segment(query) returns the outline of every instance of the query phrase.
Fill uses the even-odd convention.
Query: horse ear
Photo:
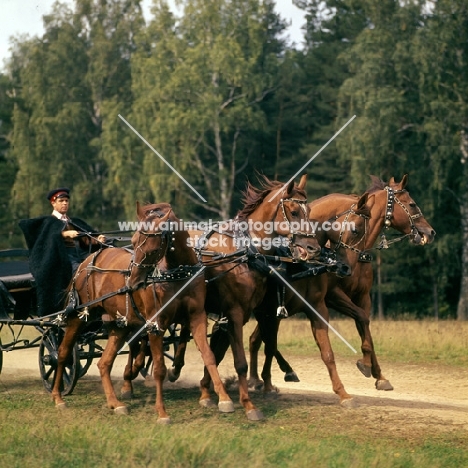
[[[294,181],[292,180],[288,185],[286,189],[286,194],[288,195],[293,192],[294,186]]]
[[[142,220],[145,217],[143,212],[142,211],[141,207],[139,203],[139,201],[137,201],[136,204],[137,211],[137,215],[138,219]]]
[[[357,209],[359,210],[365,207],[366,204],[370,193],[366,192],[360,198],[357,203]]]
[[[306,184],[307,180],[307,174],[303,174],[298,185],[298,188],[301,189],[305,189]]]
[[[403,190],[406,186],[408,182],[408,174],[405,174],[402,179],[400,183],[400,190]]]
[[[394,177],[391,177],[389,181],[388,186],[391,187],[395,185],[395,181]]]

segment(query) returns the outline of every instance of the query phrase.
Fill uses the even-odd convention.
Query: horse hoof
[[[350,409],[351,408],[357,408],[358,406],[358,405],[353,398],[348,398],[341,401],[340,400],[340,405],[344,408]]]
[[[129,413],[128,407],[126,406],[120,406],[114,409],[114,413],[120,415],[128,415]]]
[[[165,425],[169,425],[171,424],[171,420],[170,417],[165,417],[167,418],[158,418],[157,420],[157,424]]]
[[[132,391],[125,391],[121,393],[121,399],[126,400],[130,400],[132,399],[134,395],[133,395]]]
[[[371,377],[371,368],[370,366],[366,366],[362,361],[358,360],[356,364],[361,373],[366,377],[369,378]]]
[[[266,398],[273,398],[271,399],[277,398],[279,393],[279,389],[276,387],[272,387],[272,389],[265,391],[264,390],[263,396]]]
[[[253,409],[247,412],[247,416],[248,420],[253,421],[259,421],[264,419],[264,415],[263,414],[260,410],[256,409]]]
[[[234,406],[232,401],[220,401],[218,404],[218,406],[219,412],[224,413],[230,413],[234,412]]]
[[[61,403],[59,403],[55,405],[56,409],[60,411],[63,411],[68,409],[68,408],[65,402]]]
[[[180,370],[177,374],[173,369],[169,369],[167,373],[168,379],[170,382],[174,382],[177,381],[180,376]]]
[[[211,408],[216,407],[215,403],[210,399],[202,399],[204,400],[199,400],[199,405],[205,408]]]
[[[287,382],[300,382],[300,380],[295,372],[293,371],[294,372],[289,372],[284,375],[284,381]]]
[[[249,388],[253,388],[255,391],[259,391],[263,389],[264,384],[262,380],[258,379],[255,379],[251,378],[250,380],[249,378],[248,384]]]
[[[377,380],[375,384],[377,390],[390,391],[392,391],[394,388],[388,380]]]

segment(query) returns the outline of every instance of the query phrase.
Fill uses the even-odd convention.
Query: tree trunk
[[[462,268],[460,294],[457,310],[457,320],[468,320],[468,133],[462,130],[460,148],[462,153],[463,173],[459,201],[460,199],[461,230],[462,228],[462,256],[461,254]]]

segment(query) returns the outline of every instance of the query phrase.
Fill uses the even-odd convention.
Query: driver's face
[[[68,210],[69,206],[69,198],[65,197],[60,197],[62,198],[57,198],[55,201],[51,202],[53,209],[57,211],[61,214],[66,214]]]

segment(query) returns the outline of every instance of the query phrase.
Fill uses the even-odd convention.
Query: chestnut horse
[[[221,362],[230,344],[233,353],[235,370],[238,376],[240,401],[249,420],[263,420],[263,414],[255,406],[251,400],[248,392],[247,371],[248,367],[243,344],[243,326],[249,319],[253,311],[263,300],[266,290],[266,276],[260,265],[265,262],[265,256],[276,250],[275,242],[286,242],[291,252],[289,259],[298,262],[317,258],[320,254],[320,247],[310,227],[305,190],[306,176],[303,176],[298,186],[291,182],[286,186],[276,181],[271,181],[265,178],[260,189],[254,187],[249,184],[244,194],[244,207],[234,220],[239,227],[243,226],[247,230],[214,230],[208,233],[190,231],[194,242],[202,246],[199,250],[202,261],[206,266],[205,275],[207,282],[207,297],[205,307],[208,313],[218,315],[227,320],[227,334],[213,334],[210,345],[215,355],[217,364]],[[202,394],[201,400],[207,406],[211,406],[210,391],[210,376],[206,368],[201,383]],[[217,265],[213,256],[232,260]],[[294,227],[295,223],[304,226],[301,231]],[[274,229],[264,229],[268,226]],[[243,245],[247,247],[239,249]]]
[[[188,245],[188,235],[186,231],[169,232],[166,226],[172,221],[177,227],[179,222],[168,203],[141,206],[137,205],[138,219],[153,228],[143,231],[137,231],[133,236],[134,254],[122,249],[110,248],[90,256],[81,264],[72,281],[71,291],[75,291],[82,305],[67,316],[67,325],[64,337],[58,351],[58,363],[52,396],[56,406],[61,407],[66,405],[59,392],[65,364],[79,333],[85,323],[81,318],[85,312],[89,320],[102,319],[109,329],[107,344],[97,365],[99,369],[108,407],[118,413],[127,414],[128,408],[117,399],[110,375],[113,363],[127,336],[132,332],[139,334],[144,330],[149,336],[156,388],[156,399],[155,408],[158,414],[158,423],[170,423],[163,401],[162,385],[166,372],[163,350],[163,333],[173,322],[181,323],[190,328],[191,332],[214,384],[214,388],[219,397],[219,412],[234,412],[233,403],[227,394],[219,376],[215,359],[207,340],[207,319],[204,307],[206,291],[203,275],[194,274],[182,287],[180,282],[153,283],[148,287],[144,287],[147,275],[157,264],[161,271],[177,268],[181,265],[196,266],[198,261],[194,252]]]
[[[409,194],[406,187],[409,176],[405,175],[400,183],[396,183],[393,176],[387,184],[372,175],[372,184],[368,191],[369,197],[367,203],[371,215],[364,235],[358,244],[351,245],[344,240],[344,232],[327,231],[334,251],[342,250],[346,255],[348,265],[352,268],[352,276],[340,278],[331,274],[327,275],[328,284],[325,300],[327,306],[354,319],[361,338],[362,359],[358,360],[357,367],[367,377],[373,376],[376,380],[375,385],[378,390],[392,390],[393,386],[383,375],[378,363],[369,326],[371,309],[370,291],[373,283],[372,255],[370,251],[373,247],[381,230],[391,227],[403,234],[399,239],[407,238],[416,245],[425,245],[433,241],[435,234],[434,230],[425,219],[421,211]],[[353,195],[332,194],[321,198],[309,204],[310,214],[321,223],[344,219],[349,211],[358,201],[358,197]],[[260,331],[258,326],[250,338],[251,368],[251,381],[258,381],[258,374],[255,373],[261,339]],[[275,355],[283,372],[294,377],[295,373],[277,350]]]
[[[250,338],[251,344],[251,362],[249,384],[257,388],[263,387],[264,393],[277,393],[271,378],[271,368],[272,360],[277,351],[277,337],[279,322],[277,311],[278,306],[284,307],[285,312],[289,317],[303,311],[309,320],[314,338],[320,351],[322,360],[326,366],[331,380],[334,392],[339,396],[341,405],[351,407],[354,403],[352,398],[346,391],[338,375],[334,355],[329,338],[328,328],[329,314],[325,301],[328,284],[328,279],[326,274],[294,280],[292,276],[285,278],[294,291],[276,278],[268,279],[268,291],[262,303],[255,311],[255,316],[257,320],[257,335],[264,339],[265,345],[265,360],[262,373],[263,382],[258,379],[257,360],[254,351],[258,352],[258,348],[252,348],[252,337]],[[347,215],[347,220],[353,228],[345,231],[342,236],[342,242],[355,246],[359,245],[365,236],[370,215],[369,209],[366,204],[368,195],[366,192],[350,209]],[[318,230],[318,237],[321,244],[325,244],[328,239],[324,230]],[[290,373],[285,376],[285,380],[299,381],[291,368]],[[305,304],[304,300],[309,304],[311,308]]]

